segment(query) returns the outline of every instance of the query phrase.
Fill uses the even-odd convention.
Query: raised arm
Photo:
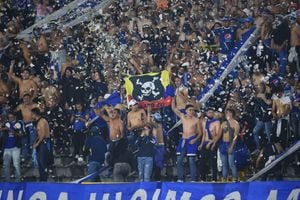
[[[111,121],[110,120],[108,116],[104,114],[104,109],[103,107],[100,111],[99,116],[107,122]]]
[[[21,81],[21,79],[19,77],[15,76],[14,72],[13,71],[15,63],[15,61],[12,61],[10,66],[9,69],[8,76],[11,80],[19,85]]]
[[[175,100],[174,99],[176,98],[173,98],[172,103],[172,109],[175,114],[180,118],[184,117],[183,116],[183,112],[182,114],[175,105]]]

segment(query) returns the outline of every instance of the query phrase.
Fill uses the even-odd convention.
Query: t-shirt
[[[100,164],[104,163],[105,158],[105,154],[107,151],[106,144],[103,138],[99,135],[95,136],[89,136],[86,140],[85,145],[85,149],[89,151],[89,162],[91,161],[95,161],[100,163]]]
[[[226,28],[227,27],[218,28],[214,30],[215,35],[219,36],[220,44],[220,48],[219,52],[223,54],[227,54],[231,52],[231,51],[234,47],[236,36],[236,32],[237,28],[235,26],[231,26]]]
[[[75,116],[75,120],[73,124],[73,129],[76,131],[82,131],[85,127],[85,122],[81,120],[77,119],[76,119],[77,117],[81,117],[81,118],[85,119],[85,117],[86,113],[82,112],[77,112],[79,111],[75,112]]]
[[[154,148],[156,141],[154,137],[152,136],[142,136],[144,137],[139,137],[138,140],[139,151],[137,155],[139,157],[153,157],[154,153]]]
[[[7,139],[5,143],[4,148],[6,148],[7,149],[16,147],[16,138],[13,132],[14,130],[14,124],[16,123],[12,122],[9,122],[9,126],[10,126]]]

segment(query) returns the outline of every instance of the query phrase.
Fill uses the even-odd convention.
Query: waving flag
[[[131,76],[125,78],[125,86],[128,100],[134,99],[139,102],[139,106],[144,107],[149,105],[153,108],[158,108],[168,106],[171,104],[171,97],[165,97],[166,88],[170,84],[169,75],[168,71],[165,70],[157,73],[149,73],[141,75]]]

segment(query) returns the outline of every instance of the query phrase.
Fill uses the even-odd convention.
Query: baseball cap
[[[133,99],[129,101],[128,106],[133,106],[137,104],[137,101]]]

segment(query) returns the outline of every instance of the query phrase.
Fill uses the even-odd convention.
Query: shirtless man
[[[214,109],[212,108],[207,108],[206,111],[206,116],[202,122],[202,129],[203,135],[201,143],[198,148],[199,148],[200,152],[201,159],[200,166],[200,171],[201,179],[202,181],[206,181],[206,176],[209,172],[209,169],[212,168],[213,174],[213,181],[217,181],[217,148],[218,150],[217,142],[219,138],[218,135],[220,127],[220,122],[216,119],[214,117]]]
[[[50,130],[49,125],[46,119],[42,118],[40,110],[37,108],[35,108],[31,110],[32,115],[32,119],[37,123],[37,130],[38,136],[34,144],[33,143],[33,147],[36,151],[38,166],[39,167],[40,181],[42,181],[46,182],[48,177],[48,169],[47,169],[52,163],[53,165],[53,155],[52,146],[50,138]]]
[[[123,138],[124,136],[124,124],[120,117],[120,110],[116,108],[112,108],[114,109],[105,109],[109,111],[109,116],[108,116],[103,113],[103,109],[101,109],[99,113],[98,109],[96,110],[96,114],[98,115],[106,121],[109,127],[109,137],[110,141],[115,142]]]
[[[37,136],[36,130],[33,124],[33,120],[31,110],[35,108],[39,108],[39,105],[35,103],[32,102],[32,99],[30,94],[26,94],[26,92],[23,96],[23,103],[19,104],[17,108],[16,109],[17,112],[20,111],[22,115],[22,119],[24,123],[25,127],[26,133],[27,134],[22,137],[22,156],[24,159],[28,156],[29,150],[30,149],[31,149],[34,142]],[[29,140],[29,145],[28,143]]]
[[[280,138],[280,143],[284,149],[286,146],[289,138],[288,132],[288,128],[289,114],[291,110],[291,100],[289,96],[285,96],[284,94],[284,90],[282,86],[279,86],[279,87],[275,89],[272,107],[272,114],[275,119],[277,124],[276,129],[276,136]]]
[[[196,156],[199,139],[201,136],[200,129],[201,131],[199,119],[196,116],[195,109],[193,105],[186,105],[185,110],[186,114],[184,114],[178,110],[175,106],[175,102],[173,100],[172,102],[172,109],[182,122],[183,128],[183,132],[182,137],[179,142],[177,149],[177,164],[178,182],[182,182],[184,177],[183,160],[185,155],[187,155],[189,159],[191,178],[192,181],[196,181],[196,169],[195,158]]]
[[[295,61],[297,67],[297,71],[300,72],[300,61],[299,56],[300,58],[300,12],[299,9],[296,13],[297,17],[296,23],[292,26],[291,32],[291,36],[290,45],[291,47],[288,59],[289,59],[289,62],[293,62]]]
[[[160,181],[161,179],[161,170],[163,169],[164,165],[164,157],[165,151],[163,133],[163,129],[161,123],[161,119],[162,119],[161,115],[157,112],[150,115],[151,112],[150,107],[149,105],[147,108],[148,115],[148,119],[147,122],[151,125],[152,129],[152,133],[156,140],[156,143],[154,155],[154,166],[153,170],[154,178],[156,181]]]
[[[29,68],[25,68],[23,69],[21,74],[22,78],[17,77],[13,72],[14,64],[14,60],[11,64],[8,74],[9,78],[18,85],[19,89],[19,98],[21,99],[24,95],[26,93],[30,94],[32,100],[36,98],[37,97],[38,89],[36,83],[31,79],[30,78],[30,72]]]
[[[175,95],[175,104],[178,110],[182,111],[181,112],[185,110],[185,107],[187,103],[188,92],[188,88],[187,88],[182,84],[182,80],[178,77],[175,77],[175,84],[176,88]]]
[[[133,149],[134,151],[135,147],[134,147],[135,142],[143,127],[145,126],[147,118],[147,115],[144,109],[139,108],[136,100],[132,99],[128,104],[131,110],[127,115],[127,125],[128,130],[130,133],[128,140],[129,140],[129,144]]]
[[[235,110],[230,108],[228,109],[227,109],[225,114],[226,116],[226,121],[222,123],[219,131],[218,138],[222,138],[221,140],[219,149],[222,162],[222,173],[224,181],[227,181],[228,173],[229,166],[232,172],[233,181],[237,181],[238,177],[237,176],[237,169],[235,164],[234,155],[233,153],[240,129],[240,126],[238,122],[234,119],[235,117]]]

